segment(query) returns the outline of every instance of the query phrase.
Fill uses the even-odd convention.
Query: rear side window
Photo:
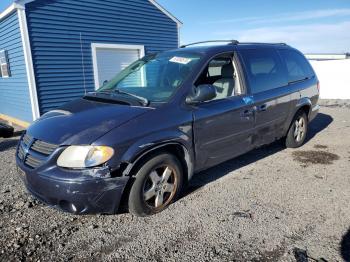
[[[275,50],[271,49],[267,49],[243,50],[240,52],[245,68],[247,75],[248,80],[251,91],[254,94],[280,87],[284,86],[288,83],[285,75],[285,71],[282,65],[282,63],[278,54]]]
[[[294,82],[303,80],[314,76],[314,72],[310,65],[304,56],[297,52],[293,50],[279,50],[279,52],[286,66],[288,73],[288,81],[290,82]]]

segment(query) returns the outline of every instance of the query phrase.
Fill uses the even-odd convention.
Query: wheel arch
[[[132,186],[135,180],[135,174],[138,169],[143,161],[147,158],[163,152],[168,152],[175,155],[181,163],[184,174],[183,182],[186,184],[192,178],[194,171],[194,165],[192,152],[182,143],[178,141],[166,141],[157,144],[149,143],[150,146],[138,153],[128,160],[122,160],[120,166],[119,175],[126,176],[130,177],[129,181],[123,193],[121,203],[123,204],[118,208],[125,211],[128,210],[127,201]]]
[[[135,172],[133,172],[139,168],[139,164],[145,159],[163,152],[166,152],[175,155],[181,163],[184,174],[184,181],[187,182],[192,178],[193,174],[194,167],[192,154],[185,145],[180,142],[176,141],[167,141],[169,142],[158,143],[160,144],[150,146],[150,147],[142,151],[137,154],[131,159],[126,163],[126,167],[123,172],[123,175],[128,176],[133,176]]]
[[[300,99],[296,106],[296,110],[295,111],[292,120],[296,114],[300,111],[304,111],[306,114],[309,119],[309,117],[311,112],[312,104],[311,100],[310,99],[305,97]]]
[[[286,121],[284,127],[284,132],[283,130],[284,136],[282,137],[285,137],[286,136],[289,129],[296,114],[302,110],[306,113],[308,119],[311,113],[312,104],[310,99],[306,97],[303,98],[299,99],[291,111],[289,116]]]

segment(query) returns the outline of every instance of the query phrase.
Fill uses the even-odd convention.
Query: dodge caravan
[[[155,54],[150,54],[133,63],[104,84],[95,92],[89,93],[80,99],[70,102],[55,110],[46,113],[31,125],[21,137],[16,154],[16,160],[23,180],[29,192],[44,203],[64,211],[76,214],[99,213],[116,214],[121,203],[126,204],[130,212],[139,216],[148,216],[162,211],[178,198],[187,182],[199,171],[212,167],[263,145],[282,139],[287,147],[294,148],[302,146],[307,135],[308,124],[318,113],[319,83],[314,71],[301,52],[285,44],[243,43],[236,41],[225,41],[229,43],[206,46],[187,45],[178,49]]]

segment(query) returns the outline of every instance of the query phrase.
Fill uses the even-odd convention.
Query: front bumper
[[[45,170],[38,171],[28,168],[21,160],[16,157],[18,167],[24,172],[21,176],[29,192],[42,202],[48,205],[66,212],[77,214],[94,214],[98,213],[111,214],[117,213],[124,189],[130,177],[102,178],[98,178],[100,172],[102,177],[106,172],[105,168],[101,168],[90,170],[73,170],[63,169],[56,166]]]

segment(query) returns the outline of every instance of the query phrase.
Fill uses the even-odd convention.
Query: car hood
[[[27,133],[36,139],[59,145],[87,145],[92,143],[97,139],[113,129],[118,127],[127,122],[153,109],[146,107],[139,107],[124,105],[104,103],[82,99],[78,99],[65,105],[58,109],[49,112],[45,114],[28,128]]]

